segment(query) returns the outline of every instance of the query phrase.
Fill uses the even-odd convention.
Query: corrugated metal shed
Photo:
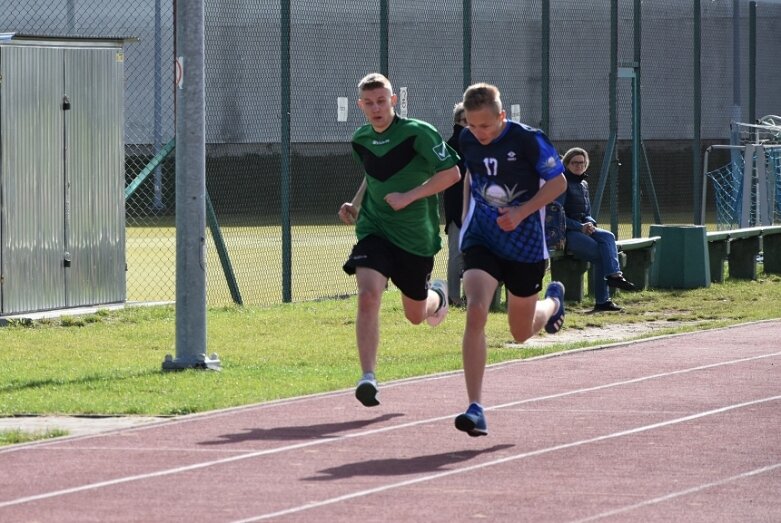
[[[7,314],[122,302],[125,298],[124,117],[124,38],[86,38],[47,37],[6,33],[0,35],[0,272],[0,312]]]

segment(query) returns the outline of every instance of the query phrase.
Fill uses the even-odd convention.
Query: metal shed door
[[[124,92],[123,55],[121,48],[93,48],[89,49],[65,49],[64,54],[65,91],[70,103],[70,109],[65,112],[66,232],[66,249],[70,258],[65,271],[67,303],[69,307],[119,302],[125,301],[125,237],[123,108]]]
[[[2,272],[2,313],[7,314],[59,308],[66,304],[63,264],[64,234],[63,113],[61,109],[63,86],[63,50],[50,48],[8,46],[0,48],[0,72],[2,79],[0,86],[0,135],[2,156],[0,160],[0,242],[0,265]]]

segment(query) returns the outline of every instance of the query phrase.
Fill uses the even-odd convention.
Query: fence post
[[[542,0],[541,27],[542,52],[541,61],[541,120],[540,127],[544,133],[549,134],[549,121],[550,117],[549,112],[550,66],[550,0]]]
[[[462,17],[463,51],[463,90],[465,91],[471,84],[471,75],[472,21],[472,5],[471,0],[463,0]]]
[[[281,163],[280,167],[281,175],[281,215],[282,253],[282,301],[288,303],[292,301],[292,240],[290,214],[290,190],[291,182],[290,178],[291,146],[291,87],[290,78],[291,74],[290,51],[291,27],[291,0],[282,0],[280,10],[280,50],[281,112],[280,116],[281,128]]]
[[[693,13],[693,108],[693,128],[692,155],[693,167],[692,171],[693,187],[693,207],[694,212],[693,223],[704,226],[703,187],[705,182],[702,171],[701,154],[701,38],[701,0],[694,0]]]
[[[380,71],[384,76],[389,77],[389,9],[388,0],[380,0],[380,53]]]

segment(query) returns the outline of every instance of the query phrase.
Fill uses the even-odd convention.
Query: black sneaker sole
[[[476,428],[476,424],[467,416],[465,414],[461,414],[455,418],[455,427],[459,430],[465,432],[472,437],[487,436],[487,431],[480,430]]]
[[[378,390],[370,383],[362,383],[356,388],[355,395],[358,400],[366,407],[371,407],[381,405],[377,397]]]

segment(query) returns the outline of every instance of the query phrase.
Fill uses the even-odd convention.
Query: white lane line
[[[249,523],[283,516],[387,491],[454,475],[461,474],[518,460],[542,455],[558,451],[658,429],[733,410],[769,402],[781,400],[781,395],[731,405],[686,416],[600,436],[518,454],[482,463],[419,477],[412,479],[385,485],[323,500],[309,503],[274,512],[234,521],[233,523]]]
[[[325,444],[402,429],[435,422],[452,419],[456,414],[445,415],[411,422],[336,436],[332,438],[309,441],[229,457],[190,465],[92,483],[60,490],[0,502],[0,508],[100,488],[136,481],[180,473],[257,457]],[[486,408],[486,410],[495,410],[538,401],[542,401],[636,383],[649,380],[751,361],[781,355],[781,351],[776,353],[756,356],[683,369],[586,388],[512,402]]]
[[[196,422],[206,419],[213,419],[232,415],[250,410],[257,411],[308,401],[340,396],[353,393],[353,389],[324,392],[289,398],[268,401],[261,403],[220,409],[176,417],[172,419],[133,427],[67,438],[68,443],[88,439],[101,438],[108,434],[122,433],[123,434],[134,433],[157,428],[163,425],[170,427],[175,425]],[[510,360],[486,366],[486,372],[521,365],[527,365],[551,359],[555,359],[608,350],[625,349],[637,344],[648,344],[664,339],[692,336],[699,333],[684,332],[633,340],[623,340],[618,342],[549,353],[521,360]],[[384,385],[385,389],[417,383],[421,383],[446,379],[463,374],[461,370],[443,372],[435,375],[410,377],[389,382]],[[41,440],[0,449],[0,454],[10,453],[50,446],[58,449],[61,441]],[[771,319],[705,330],[700,333],[705,334],[778,321]]]
[[[770,465],[725,478],[718,481],[707,483],[694,487],[680,491],[670,493],[666,495],[650,499],[639,503],[600,513],[584,519],[577,520],[572,523],[584,523],[627,512],[687,495],[747,478],[752,476],[766,473],[781,467],[781,463]]]
[[[554,399],[642,382],[648,380],[656,379],[730,365],[738,364],[770,357],[781,356],[781,352],[761,355],[710,364],[630,379],[587,388],[577,389],[545,396],[534,397],[484,408],[486,412],[525,404]],[[449,415],[426,419],[387,427],[379,429],[373,429],[356,433],[333,437],[308,443],[310,445],[317,445],[337,441],[341,439],[368,435],[430,423],[452,418],[458,414],[449,414]],[[166,449],[130,447],[126,449],[118,447],[96,447],[95,450],[119,450],[157,452],[168,452],[175,449]],[[48,445],[38,450],[70,450],[77,451],[89,449],[84,447],[62,447],[54,445]],[[299,444],[292,446],[287,446],[261,451],[265,454],[293,450],[300,448]],[[201,449],[179,449],[186,452],[201,452]],[[254,457],[258,454],[252,453],[245,456]],[[242,452],[240,451],[223,451],[227,452]],[[642,413],[649,413],[647,410]],[[4,506],[0,502],[0,507]],[[624,410],[620,412],[628,412]],[[214,462],[218,464],[222,462]]]
[[[679,375],[730,365],[748,362],[771,357],[781,356],[781,352],[774,353],[732,360],[683,369],[650,375],[637,378],[569,391],[543,396],[510,402],[485,408],[485,410],[495,410],[524,404],[534,402],[560,398],[583,393],[597,391],[610,388],[638,383],[645,381]]]

